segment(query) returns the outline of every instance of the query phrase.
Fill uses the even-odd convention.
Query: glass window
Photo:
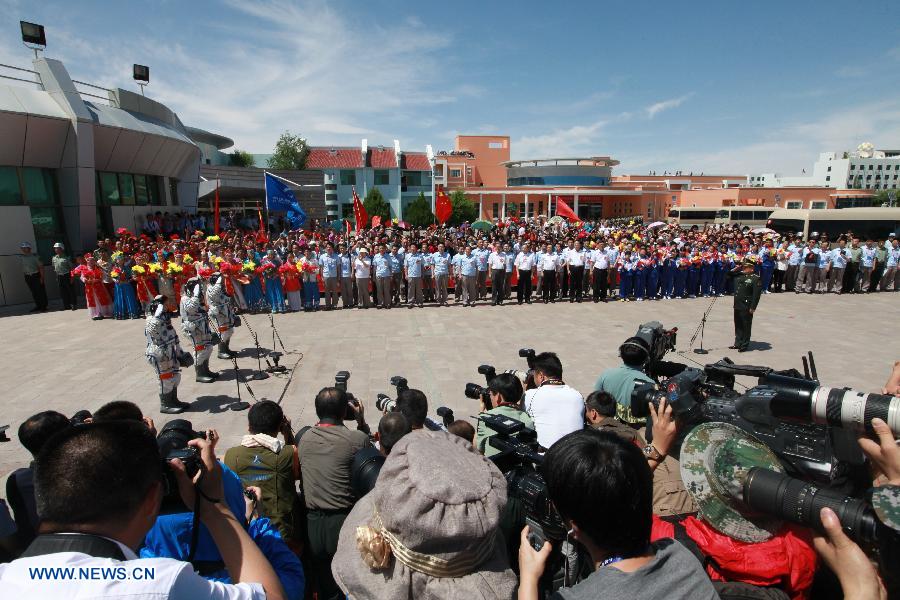
[[[120,205],[121,202],[118,185],[118,179],[114,173],[99,172],[98,175],[101,198],[104,205]]]
[[[450,177],[453,178],[460,178],[462,174],[460,169],[450,169]]]
[[[374,172],[374,185],[389,185],[389,171],[384,169],[376,169]]]
[[[170,186],[171,205],[175,206],[180,206],[178,194],[178,188],[179,180],[174,178],[170,178],[169,180]],[[161,199],[160,204],[165,206],[165,201]]]
[[[356,185],[356,174],[354,170],[340,170],[340,181],[341,185]]]
[[[135,201],[136,205],[145,206],[149,204],[149,196],[147,186],[147,177],[143,175],[134,175]]]
[[[52,171],[47,169],[33,168],[24,168],[22,171],[26,202],[30,205],[51,205],[58,204],[55,191],[56,188]]]
[[[726,209],[721,209],[716,212],[716,218],[719,219],[730,219],[730,210]]]
[[[32,223],[35,237],[37,244],[37,250],[39,255],[47,261],[52,255],[52,245],[57,242],[65,242],[63,222],[60,208],[56,206],[37,207],[32,206],[30,210]]]
[[[147,186],[149,201],[149,205],[160,206],[164,204],[164,203],[160,195],[160,178],[157,176],[147,176]]]
[[[135,194],[133,178],[131,174],[120,174],[117,175],[121,197],[121,204],[126,205],[135,205]]]
[[[22,198],[17,169],[14,167],[0,167],[0,205],[22,205]]]

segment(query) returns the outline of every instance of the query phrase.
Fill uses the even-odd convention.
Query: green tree
[[[430,204],[426,198],[423,192],[419,192],[417,198],[408,205],[403,215],[403,219],[407,222],[416,227],[427,227],[436,221],[431,210]]]
[[[882,190],[877,193],[873,196],[873,204],[876,206],[897,206],[897,200],[896,195],[893,204],[891,201],[890,196],[890,192],[886,190]]]
[[[255,163],[254,157],[249,152],[237,149],[229,155],[229,166],[248,167],[253,167]]]
[[[479,209],[473,202],[469,200],[464,191],[460,190],[455,190],[450,195],[450,199],[452,207],[452,213],[448,223],[451,225],[459,225],[466,221],[471,222],[478,219],[479,213]]]
[[[306,140],[298,135],[292,135],[289,131],[285,131],[280,137],[276,144],[273,154],[267,161],[267,166],[272,169],[293,170],[301,170],[305,169],[309,150]]]
[[[386,224],[390,217],[390,206],[385,200],[380,190],[376,187],[371,187],[366,195],[363,204],[369,218],[369,224],[371,224],[371,219],[377,215],[381,215],[382,223]]]

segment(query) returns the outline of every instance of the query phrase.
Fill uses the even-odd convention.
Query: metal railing
[[[110,93],[113,90],[101,86],[73,79],[72,82],[77,85],[81,85],[100,90]],[[101,100],[107,103],[111,103],[110,102],[109,96],[102,96],[94,94],[80,90],[77,90],[79,95],[97,99]]]
[[[0,63],[0,68],[9,69],[18,72],[29,73],[38,77],[35,79],[28,79],[0,73],[0,78],[34,84],[42,86],[39,73],[33,70]]]

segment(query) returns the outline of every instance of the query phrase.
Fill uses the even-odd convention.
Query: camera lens
[[[631,398],[631,412],[632,416],[639,419],[648,417],[649,413],[649,409],[648,404],[652,402],[656,403],[655,400],[657,393],[657,389],[655,384],[647,382],[636,382],[632,391]]]
[[[378,410],[384,412],[390,412],[394,407],[396,405],[396,401],[392,399],[386,394],[378,394],[376,398],[375,405]]]
[[[472,399],[476,400],[481,397],[485,390],[483,387],[475,383],[467,383],[465,387],[464,393],[466,397]]]
[[[821,530],[820,510],[827,507],[834,511],[848,535],[858,542],[869,543],[876,541],[878,522],[871,507],[865,501],[852,498],[831,490],[819,488],[814,485],[771,470],[755,467],[750,470],[744,483],[743,492],[744,502],[760,512],[777,516],[785,520]]]

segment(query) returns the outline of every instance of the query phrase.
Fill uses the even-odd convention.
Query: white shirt
[[[555,271],[558,265],[557,260],[557,255],[550,253],[546,253],[541,256],[541,269],[548,271]]]
[[[535,262],[535,257],[534,253],[530,252],[526,253],[520,251],[515,260],[515,266],[521,271],[530,271],[533,269]]]
[[[597,249],[592,252],[591,259],[593,263],[593,268],[602,269],[607,269],[609,266],[609,259],[607,253],[604,249]]]
[[[584,400],[581,394],[576,390],[567,385],[544,385],[538,388],[526,392],[524,403],[525,411],[533,418],[539,444],[543,447],[549,449],[557,440],[571,432],[580,430],[584,428]]]
[[[500,270],[504,269],[506,264],[505,255],[503,252],[492,252],[489,256],[488,260],[489,266],[492,270]]]
[[[367,257],[364,259],[361,257],[355,259],[354,264],[355,271],[355,275],[357,279],[362,278],[369,278],[371,275],[371,260]]]
[[[583,252],[575,249],[569,249],[566,254],[566,262],[569,266],[573,266],[578,267],[584,265],[584,256]]]
[[[0,598],[27,598],[31,600],[59,600],[63,598],[87,599],[92,598],[139,600],[156,600],[186,598],[200,598],[216,600],[265,600],[266,595],[261,585],[248,583],[230,584],[209,581],[195,573],[190,563],[168,558],[138,559],[132,550],[117,542],[127,561],[93,557],[79,552],[65,552],[19,559],[10,563],[0,564]]]

